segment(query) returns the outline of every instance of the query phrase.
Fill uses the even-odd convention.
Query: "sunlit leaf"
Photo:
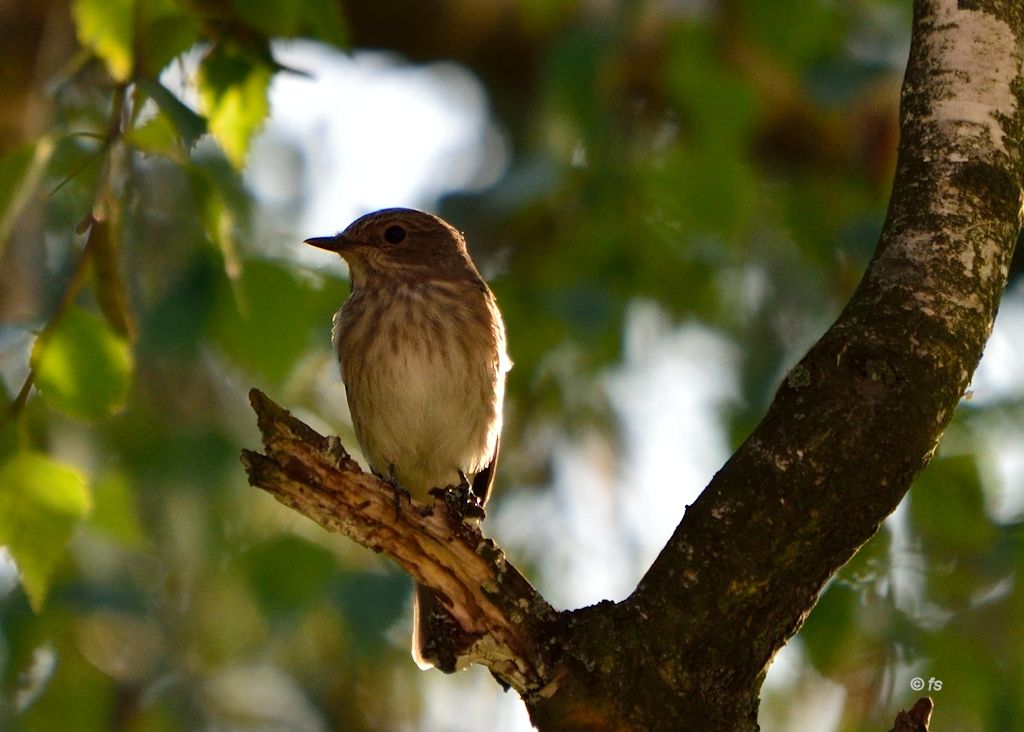
[[[82,45],[90,49],[104,61],[112,77],[119,81],[126,81],[133,71],[133,0],[73,0],[71,9],[75,24],[78,38]]]
[[[43,137],[37,141],[25,145],[14,150],[0,160],[0,255],[2,255],[9,234],[17,217],[35,192],[41,175],[54,149],[53,140],[49,137]]]
[[[181,101],[178,97],[160,83],[150,79],[144,79],[139,82],[140,89],[153,100],[171,123],[178,136],[186,147],[191,147],[207,130],[206,120]]]
[[[228,158],[236,168],[242,168],[253,136],[265,119],[269,111],[267,91],[271,76],[271,69],[268,62],[254,60],[250,57],[219,46],[204,58],[199,72],[199,90],[211,132],[218,141]]]
[[[162,156],[175,160],[180,157],[178,153],[182,149],[179,143],[180,135],[166,114],[160,113],[155,115],[144,123],[130,130],[125,136],[127,143],[140,152]]]
[[[6,546],[17,563],[22,582],[33,608],[38,611],[42,608],[53,571],[76,524],[88,512],[91,503],[85,479],[80,473],[41,454],[33,453],[19,453],[0,465],[0,545]]]
[[[121,273],[117,247],[112,238],[115,230],[106,219],[93,222],[89,235],[89,243],[92,253],[92,262],[95,276],[97,301],[108,322],[115,332],[131,341],[135,339],[137,332],[134,316],[129,305],[125,283]]]
[[[44,397],[55,407],[74,417],[89,419],[110,415],[122,408],[126,398],[133,368],[133,356],[128,342],[116,333],[101,319],[73,305],[64,315],[56,329],[38,340],[33,350],[32,360],[36,376],[36,383]]]

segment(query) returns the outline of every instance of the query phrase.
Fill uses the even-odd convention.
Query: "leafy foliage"
[[[161,114],[129,132],[129,139],[132,145],[143,152],[158,153],[168,155],[172,148],[169,141],[175,137],[190,149],[207,130],[207,120],[196,113],[157,80],[144,79],[139,81],[139,89],[155,102],[160,110]]]
[[[83,46],[91,49],[105,64],[112,78],[117,81],[127,81],[133,72],[134,10],[132,0],[76,0],[71,7],[79,40]]]
[[[45,398],[56,408],[72,416],[87,419],[107,416],[123,408],[129,385],[133,359],[128,343],[116,334],[99,318],[77,307],[72,307],[60,320],[56,329],[37,341],[33,363],[38,387]]]
[[[24,145],[5,156],[0,162],[0,254],[9,235],[14,222],[35,191],[47,162],[53,151],[53,141],[47,136],[35,142]]]
[[[243,167],[251,138],[268,113],[267,90],[272,75],[268,63],[256,61],[241,53],[218,47],[205,57],[200,68],[199,88],[209,122],[210,130],[221,145],[229,160],[238,168]]]
[[[299,273],[280,263],[256,260],[247,262],[234,288],[224,279],[217,295],[220,301],[216,306],[217,316],[211,323],[211,335],[232,361],[280,385],[291,372],[300,356],[327,336],[331,314],[340,301],[338,288],[320,287],[316,290],[309,280],[303,281]],[[271,354],[266,353],[265,343],[269,340],[275,344]],[[273,298],[268,298],[265,293],[274,293]]]
[[[91,503],[83,475],[38,453],[24,452],[13,456],[0,465],[0,545],[6,546],[18,564],[22,582],[34,609],[39,610],[43,605],[54,569],[61,556],[76,522],[86,514]]]
[[[472,0],[409,5],[384,15],[376,1],[286,0],[266,4],[241,0],[73,0],[70,9],[76,39],[33,48],[23,66],[51,69],[47,86],[0,75],[0,92],[18,117],[17,135],[0,130],[0,538],[18,566],[20,589],[0,578],[0,726],[4,729],[145,729],[244,728],[255,719],[293,728],[379,729],[418,725],[404,638],[390,630],[402,613],[409,582],[370,556],[314,530],[245,486],[236,452],[256,439],[244,402],[249,385],[272,386],[282,399],[345,438],[348,427],[328,345],[330,315],[345,294],[344,284],[297,261],[291,201],[275,209],[253,195],[244,174],[270,110],[267,93],[285,69],[274,56],[280,38],[380,48],[411,59],[454,59],[480,76],[512,155],[504,177],[487,189],[451,196],[435,207],[468,232],[476,260],[490,271],[509,330],[513,358],[501,480],[506,495],[518,484],[546,485],[562,464],[556,451],[573,442],[617,446],[618,455],[590,460],[612,486],[624,429],[609,400],[608,375],[624,366],[627,318],[638,302],[653,303],[674,324],[699,323],[737,346],[738,394],[721,416],[730,443],[742,441],[762,414],[786,368],[831,320],[852,291],[879,233],[894,160],[897,87],[905,54],[908,4],[887,0],[854,3],[739,1],[712,13],[700,5],[532,0],[493,13]],[[799,669],[784,688],[767,686],[763,728],[788,729],[801,699],[818,698],[823,677],[844,687],[841,729],[880,728],[912,700],[908,677],[942,677],[938,714],[950,730],[1010,729],[1024,709],[1015,619],[1020,617],[1021,520],[996,516],[989,435],[1020,429],[1020,404],[969,405],[953,427],[957,447],[940,453],[898,514],[830,584],[793,645]],[[21,5],[25,18],[66,11],[42,1]],[[231,706],[238,688],[273,690]],[[296,155],[302,186],[313,163]],[[51,51],[64,68],[35,63]],[[32,109],[51,110],[44,126]]]

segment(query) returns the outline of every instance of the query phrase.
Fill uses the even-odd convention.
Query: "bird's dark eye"
[[[392,225],[387,228],[384,233],[384,239],[391,244],[397,244],[403,241],[406,237],[406,231],[402,226],[396,225]]]

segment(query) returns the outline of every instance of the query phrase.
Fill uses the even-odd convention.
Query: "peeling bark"
[[[320,435],[254,388],[249,395],[263,437],[264,453],[243,450],[242,461],[252,483],[330,531],[341,532],[367,548],[387,554],[415,580],[434,589],[450,615],[451,629],[441,640],[440,658],[453,658],[449,670],[475,663],[487,666],[502,684],[524,694],[538,692],[548,681],[545,641],[557,627],[560,618],[490,540],[483,537],[474,521],[465,521],[458,504],[448,499],[452,494],[442,492],[431,506],[396,493],[390,485],[361,470],[337,439]]]
[[[323,524],[393,557],[418,581],[444,594],[458,627],[451,651],[483,664],[520,693],[540,730],[756,730],[760,685],[774,655],[800,627],[828,579],[872,536],[929,460],[971,378],[992,325],[1021,222],[1024,109],[1024,4],[1016,0],[917,0],[913,39],[902,95],[900,150],[892,198],[878,248],[855,294],[839,318],[785,379],[763,421],[688,509],[671,539],[628,600],[556,614],[475,528],[450,517],[440,500],[431,511],[415,504],[395,515],[389,494],[342,455],[331,469],[326,439],[294,426],[292,436],[267,442],[267,455],[245,453],[251,481]],[[357,484],[366,492],[342,499]]]

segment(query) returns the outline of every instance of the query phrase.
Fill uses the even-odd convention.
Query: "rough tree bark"
[[[671,539],[628,600],[558,614],[512,569],[499,550],[439,498],[432,507],[408,505],[397,513],[377,480],[362,473],[333,441],[318,435],[256,395],[267,454],[244,453],[250,481],[322,523],[393,557],[410,575],[444,595],[456,621],[450,639],[452,653],[488,666],[500,682],[518,690],[540,730],[756,730],[759,690],[771,658],[800,627],[825,583],[879,527],[926,465],[970,380],[991,328],[1021,223],[1024,110],[1024,5],[1018,0],[916,0],[913,39],[901,100],[901,142],[892,199],[877,251],[859,287],[838,320],[787,376],[765,418],[688,510]]]

